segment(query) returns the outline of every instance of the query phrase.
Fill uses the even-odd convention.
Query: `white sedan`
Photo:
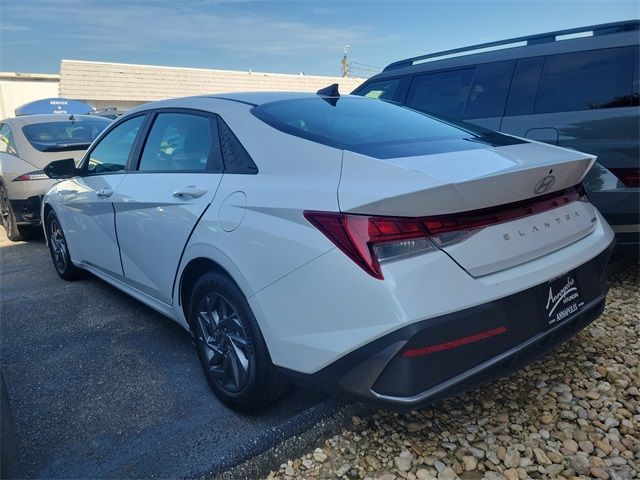
[[[586,197],[581,182],[595,157],[469,126],[451,124],[403,107],[368,98],[341,96],[334,88],[314,93],[252,93],[203,96],[148,103],[120,117],[94,142],[77,169],[71,160],[54,162],[44,170],[55,179],[68,178],[52,188],[43,200],[42,213],[54,265],[62,278],[71,280],[85,269],[174,320],[192,334],[206,378],[219,399],[234,408],[255,411],[279,397],[291,380],[396,406],[414,408],[516,369],[586,326],[602,312],[607,290],[604,272],[614,240],[612,231]]]

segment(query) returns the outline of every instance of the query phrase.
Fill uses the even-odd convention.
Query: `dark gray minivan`
[[[617,235],[619,250],[638,251],[640,236],[640,148],[639,65],[640,21],[634,20],[566,30],[488,43],[405,59],[388,65],[383,72],[369,79],[352,93],[400,103],[414,109],[446,119],[469,122],[490,129],[587,152],[598,156],[598,161],[585,180],[591,201],[599,208]]]

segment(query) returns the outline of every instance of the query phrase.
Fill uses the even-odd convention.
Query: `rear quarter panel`
[[[250,154],[259,169],[258,174],[224,174],[216,196],[196,227],[186,247],[178,272],[178,279],[182,278],[185,267],[194,259],[207,258],[219,264],[232,276],[247,298],[251,299],[256,293],[333,248],[332,244],[303,217],[303,210],[338,211],[337,192],[342,160],[342,151],[285,134],[268,126],[252,116],[248,119],[243,115],[223,115],[224,119]],[[252,305],[268,344],[271,336],[268,321],[260,315],[259,305]],[[177,280],[173,298],[180,298]]]

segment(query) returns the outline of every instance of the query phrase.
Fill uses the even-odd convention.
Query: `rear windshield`
[[[94,120],[73,120],[30,124],[21,128],[26,138],[33,147],[40,151],[46,152],[61,151],[82,150],[87,149],[92,142],[112,121],[106,119],[98,118]]]
[[[256,107],[252,111],[255,116],[271,126],[283,132],[330,146],[379,158],[386,158],[423,155],[453,151],[509,145],[526,142],[511,137],[470,125],[447,122],[401,106],[378,100],[356,97],[327,98],[317,97],[273,102]]]

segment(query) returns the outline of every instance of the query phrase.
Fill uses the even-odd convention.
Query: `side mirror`
[[[76,175],[78,171],[76,167],[74,159],[70,158],[68,159],[58,160],[50,163],[43,169],[44,173],[51,179],[65,179],[70,178]]]

